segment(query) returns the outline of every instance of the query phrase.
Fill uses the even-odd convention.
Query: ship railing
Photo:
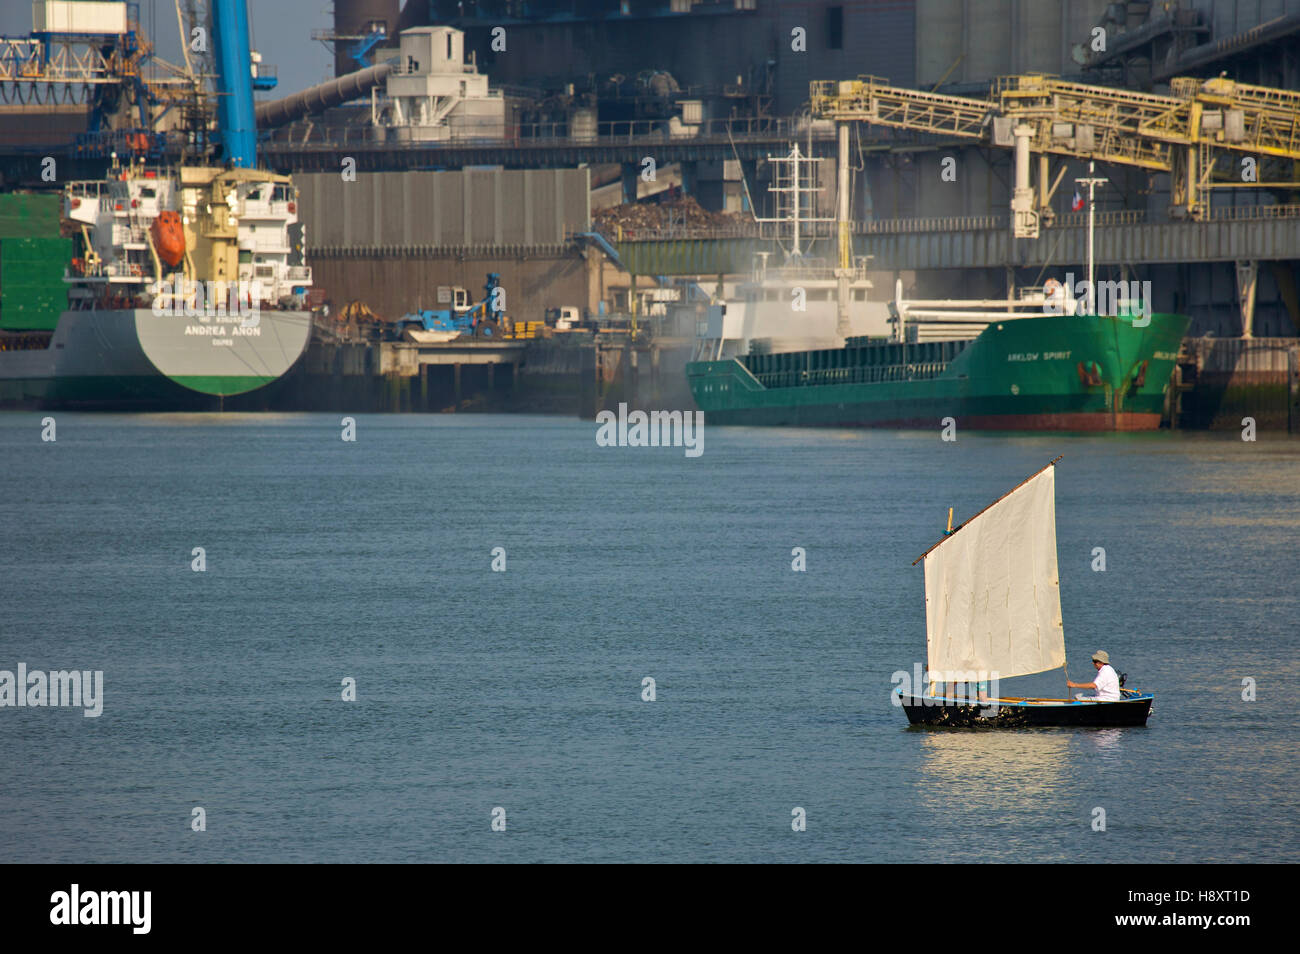
[[[756,379],[766,388],[782,388],[853,384],[897,382],[926,379],[938,377],[948,365],[944,362],[921,362],[915,363],[874,366],[857,366],[845,368],[781,370],[756,374]]]
[[[296,207],[291,213],[289,206],[297,200],[286,198],[270,198],[264,197],[259,199],[245,198],[242,203],[241,216],[279,219],[293,217],[296,213]]]
[[[115,222],[112,226],[111,240],[114,245],[121,246],[130,243],[144,243],[147,230],[144,226],[137,224]]]
[[[64,272],[64,281],[71,282],[87,279],[101,279],[106,277],[106,267],[101,263],[92,264],[82,259],[75,259]]]
[[[147,276],[143,267],[135,263],[92,264],[83,262],[75,269],[71,268],[65,269],[64,280],[68,282],[76,282],[88,280],[110,280],[144,282]]]
[[[921,343],[935,341],[974,340],[987,328],[989,323],[983,322],[947,323],[913,323],[909,322],[907,326],[907,343]]]
[[[247,238],[240,238],[244,250],[269,254],[286,253],[291,250],[288,239],[283,230],[260,230],[255,233],[250,247]]]
[[[102,180],[79,180],[65,184],[65,196],[71,198],[85,198],[98,199],[105,184]]]
[[[1019,317],[1028,317],[1056,313],[1049,310],[1044,299],[1028,299],[955,301],[949,300],[895,300],[894,304],[906,317],[909,323],[933,322],[974,323],[987,323],[991,321]]]
[[[762,267],[754,268],[753,273],[754,280],[793,283],[801,281],[829,281],[839,278],[839,269],[826,264],[824,259],[806,259],[804,264]],[[850,281],[862,281],[867,279],[868,271],[864,264],[844,270]]]

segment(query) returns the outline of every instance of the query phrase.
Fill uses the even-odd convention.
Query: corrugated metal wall
[[[479,170],[358,174],[355,181],[344,181],[339,174],[301,174],[295,177],[300,191],[308,248],[353,248],[409,246],[553,245],[564,242],[566,232],[587,230],[590,222],[588,169],[571,170]]]
[[[896,85],[911,86],[916,80],[915,52],[921,41],[916,31],[916,0],[849,0],[840,3],[814,2],[765,5],[775,37],[776,63],[776,111],[794,112],[809,99],[809,82],[816,80],[852,78],[864,74],[883,76]],[[841,48],[831,48],[829,28],[832,11],[837,8],[842,11]],[[803,53],[792,51],[792,32],[798,26],[806,30],[807,50]]]
[[[929,87],[939,83],[983,83],[1004,75],[1034,71],[1065,75],[1081,72],[1071,55],[1072,45],[1085,41],[1104,13],[1109,0],[916,0],[916,86]]]

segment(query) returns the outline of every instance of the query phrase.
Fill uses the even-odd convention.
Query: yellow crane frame
[[[1039,215],[1047,210],[1046,155],[1061,155],[1168,172],[1172,177],[1174,207],[1193,219],[1205,217],[1210,188],[1232,185],[1297,188],[1296,182],[1245,181],[1239,184],[1211,180],[1216,161],[1224,154],[1269,158],[1300,162],[1300,92],[1250,85],[1227,79],[1173,78],[1168,96],[1071,82],[1044,74],[1025,74],[997,79],[986,98],[954,96],[892,86],[881,77],[863,76],[851,81],[815,81],[810,85],[811,115],[840,123],[863,122],[1010,147],[1023,138],[1030,152],[1040,155]],[[1017,191],[1029,190],[1029,183],[1016,181]]]

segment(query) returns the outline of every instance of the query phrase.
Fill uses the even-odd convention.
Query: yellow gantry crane
[[[1037,238],[1040,218],[1050,220],[1049,198],[1060,180],[1048,187],[1048,156],[1058,155],[1134,166],[1171,174],[1174,206],[1180,215],[1198,219],[1207,214],[1209,189],[1225,187],[1300,188],[1289,168],[1286,181],[1264,179],[1265,168],[1300,162],[1300,92],[1243,84],[1222,77],[1208,80],[1185,77],[1172,79],[1168,96],[1069,82],[1044,74],[1028,74],[998,79],[984,98],[953,96],[891,86],[880,77],[864,76],[852,81],[819,81],[811,84],[811,114],[840,123],[863,122],[988,143],[1016,150],[1016,179],[1011,204],[1015,236]],[[1212,179],[1217,162],[1229,156],[1234,170],[1229,178]],[[1029,181],[1030,156],[1039,160],[1037,196]]]

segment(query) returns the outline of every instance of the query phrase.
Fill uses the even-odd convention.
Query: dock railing
[[[375,127],[368,123],[351,126],[325,126],[296,122],[275,131],[270,141],[308,149],[326,149],[352,145],[399,148],[443,143],[505,147],[516,146],[567,146],[575,144],[654,144],[689,140],[736,141],[806,140],[810,133],[815,141],[829,142],[835,139],[834,125],[796,116],[757,116],[703,120],[699,123],[674,125],[669,120],[633,120],[601,121],[587,128],[564,121],[517,123],[508,125],[505,137],[491,134],[501,129],[501,122],[487,121],[479,124],[481,132],[471,122],[446,127],[449,136],[424,142],[390,142],[386,137],[386,127]]]
[[[775,237],[776,225],[749,221],[718,227],[687,227],[671,225],[660,227],[641,227],[619,230],[613,226],[592,226],[612,241],[660,241],[683,240],[766,239]],[[1010,230],[1010,217],[998,215],[979,215],[900,219],[887,219],[850,223],[850,232],[856,235],[946,233]],[[1228,207],[1216,209],[1203,221],[1256,221],[1300,218],[1300,204]],[[1143,210],[1114,210],[1096,213],[1095,224],[1099,228],[1171,223],[1153,219]],[[835,222],[807,222],[802,225],[802,235],[808,239],[833,238],[837,232]],[[1077,228],[1087,226],[1087,214],[1068,213],[1057,217],[1050,229]]]

